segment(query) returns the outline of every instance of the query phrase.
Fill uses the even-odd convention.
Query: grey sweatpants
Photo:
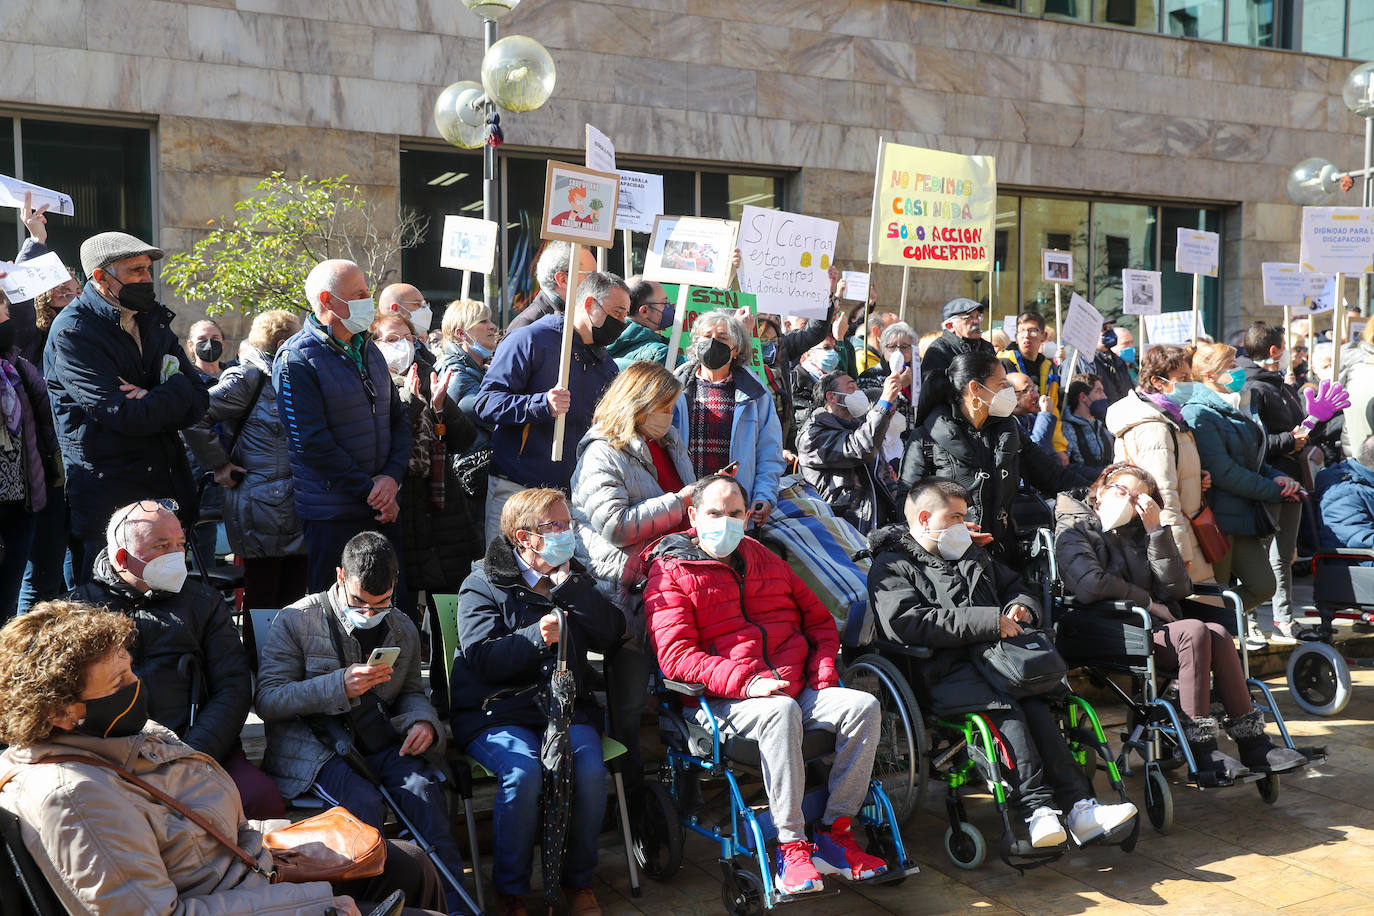
[[[1272,599],[1273,621],[1275,625],[1292,623],[1292,565],[1295,555],[1302,514],[1302,502],[1284,502],[1279,505],[1278,516],[1278,530],[1270,545],[1270,563],[1276,577],[1276,589]]]
[[[829,779],[829,796],[822,822],[828,825],[840,817],[855,817],[863,803],[870,783],[880,725],[880,708],[876,698],[865,692],[835,686],[820,691],[807,687],[795,700],[785,695],[737,700],[709,699],[711,711],[720,718],[723,734],[749,738],[759,745],[763,781],[780,844],[805,839],[802,803],[805,787],[805,770],[800,744],[804,730],[825,729],[837,735],[835,756]],[[696,715],[703,726],[711,728],[706,711],[699,708]]]

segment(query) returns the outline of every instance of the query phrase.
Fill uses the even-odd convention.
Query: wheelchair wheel
[[[721,899],[727,913],[731,916],[761,916],[768,910],[762,879],[753,871],[743,868],[734,870],[731,877],[722,882]]]
[[[922,713],[905,677],[892,662],[876,654],[868,654],[857,659],[844,670],[844,682],[847,687],[868,692],[878,699],[881,709],[882,724],[872,777],[879,781],[890,800],[899,825],[905,825],[922,804],[929,776],[923,757],[928,747]]]
[[[684,838],[684,831],[675,806],[666,788],[658,780],[646,779],[639,788],[631,805],[631,827],[632,847],[639,870],[656,881],[667,881],[677,872],[682,862]]]
[[[1294,699],[1303,710],[1313,715],[1332,716],[1341,712],[1349,702],[1351,691],[1351,678],[1349,668],[1344,658],[1332,645],[1322,642],[1307,642],[1298,646],[1290,656],[1287,666],[1287,681]]]
[[[1280,778],[1278,774],[1268,774],[1259,780],[1256,784],[1260,797],[1266,804],[1273,805],[1278,799],[1280,792]]]
[[[944,835],[944,844],[946,852],[953,864],[961,868],[971,870],[980,867],[986,859],[987,845],[982,833],[973,825],[967,822],[960,822],[958,834],[952,826],[947,829]]]
[[[1174,805],[1170,787],[1162,772],[1152,767],[1147,770],[1145,805],[1146,813],[1151,824],[1160,834],[1166,834],[1172,830],[1174,819]]]

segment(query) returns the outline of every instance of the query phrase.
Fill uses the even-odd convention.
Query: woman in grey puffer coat
[[[249,608],[282,608],[301,598],[307,592],[305,548],[302,523],[297,515],[285,435],[279,418],[271,370],[272,358],[278,347],[300,329],[299,318],[286,311],[267,311],[254,317],[240,365],[226,369],[210,392],[210,407],[200,422],[184,431],[185,439],[202,467],[214,470],[216,482],[225,488],[224,520],[231,549],[244,560],[244,607]],[[225,440],[242,428],[231,456],[225,451]],[[214,427],[221,424],[225,438]]]
[[[642,591],[647,569],[640,553],[657,538],[686,528],[690,488],[695,479],[686,446],[671,424],[673,408],[681,392],[681,383],[659,363],[638,362],[619,373],[596,407],[592,428],[578,446],[578,461],[571,482],[570,510],[578,530],[577,557],[597,580],[597,587],[621,609],[626,621],[624,644],[606,661],[610,733],[631,751],[626,783],[637,783],[641,775],[638,730],[646,700],[652,656],[646,649]]]

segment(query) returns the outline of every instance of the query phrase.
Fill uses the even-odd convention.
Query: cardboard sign
[[[0,206],[20,208],[24,205],[26,194],[30,195],[32,209],[36,210],[46,203],[49,208],[47,212],[69,216],[74,216],[73,199],[68,195],[4,175],[0,175]]]
[[[1148,339],[1151,345],[1162,344],[1188,345],[1192,343],[1193,324],[1191,311],[1177,311],[1153,315],[1147,315],[1143,318],[1146,324]]]
[[[0,278],[0,287],[11,302],[24,302],[73,279],[57,253],[50,252],[37,258],[16,264],[0,261],[0,272],[6,272],[6,276]]]
[[[678,353],[686,353],[691,341],[691,329],[695,320],[703,314],[719,309],[735,311],[743,307],[758,315],[757,298],[751,294],[729,290],[695,287],[690,287],[688,295],[688,305],[682,316]],[[752,359],[747,365],[760,379],[764,379],[760,340],[756,336],[752,341]],[[665,292],[665,299],[676,302],[681,288],[673,284],[662,284]],[[670,331],[666,328],[662,333],[669,335]]]
[[[1299,261],[1304,270],[1320,273],[1360,274],[1374,269],[1374,208],[1336,207],[1304,207]]]
[[[547,165],[544,207],[540,237],[599,247],[611,248],[614,238],[614,219],[617,208],[619,177],[616,173],[593,170],[567,163],[550,160]]]
[[[1003,332],[1014,342],[1016,336],[1018,321],[1018,317],[1015,313],[1004,317],[1002,325]]]
[[[495,221],[446,214],[442,238],[440,263],[442,267],[489,275],[493,268],[496,241],[499,225]]]
[[[996,178],[994,157],[962,155],[880,141],[869,242],[869,261],[897,266],[974,271],[991,270],[996,212]]]
[[[605,172],[617,172],[614,146],[608,137],[590,124],[585,124],[586,141],[585,162],[587,168]]]
[[[1321,313],[1334,310],[1336,298],[1336,279],[1334,274],[1312,274],[1312,287],[1314,291],[1306,306],[1296,308],[1292,311],[1295,317]],[[1347,296],[1343,301],[1346,308],[1351,307]]]
[[[1123,313],[1135,315],[1155,315],[1162,311],[1161,291],[1162,283],[1161,272],[1144,270],[1128,269],[1122,271],[1123,287]]]
[[[1321,295],[1329,281],[1334,289],[1334,276],[1304,271],[1298,263],[1264,262],[1262,266],[1264,305],[1275,307],[1306,308],[1312,301]]]
[[[684,283],[694,286],[723,288],[730,285],[731,265],[740,224],[727,220],[697,217],[660,215],[656,218],[645,258],[643,278],[662,283]]]
[[[838,222],[784,211],[743,205],[737,245],[741,253],[739,284],[741,290],[756,295],[761,310],[767,313],[796,315],[811,318],[824,318],[828,311],[830,289],[828,271],[834,255]]]
[[[869,298],[870,274],[866,272],[841,271],[841,279],[845,284],[844,299],[863,302]]]
[[[1186,274],[1198,274],[1210,277],[1216,277],[1219,266],[1219,234],[1198,230],[1179,228],[1177,232],[1177,245],[1175,263],[1176,272]]]
[[[616,229],[648,233],[652,232],[655,218],[664,212],[663,176],[648,173],[620,170],[619,193],[615,224]]]
[[[1074,281],[1074,274],[1073,257],[1071,252],[1052,249],[1042,249],[1042,279],[1044,283],[1055,284],[1072,285]]]
[[[1101,314],[1081,295],[1074,293],[1071,299],[1061,338],[1064,344],[1075,348],[1084,361],[1091,361],[1101,341],[1104,320]]]

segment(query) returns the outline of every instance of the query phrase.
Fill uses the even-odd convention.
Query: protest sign
[[[11,302],[21,302],[33,299],[38,295],[73,279],[57,253],[50,252],[36,258],[15,264],[0,261],[0,271],[8,275],[0,278],[0,287]]]
[[[1042,279],[1044,283],[1072,285],[1074,281],[1073,258],[1071,252],[1052,249],[1042,249]]]
[[[1304,271],[1298,263],[1264,262],[1262,268],[1264,305],[1274,307],[1291,307],[1299,314],[1305,314],[1308,307],[1320,296],[1330,283],[1334,292],[1334,276],[1327,274]]]
[[[1012,314],[1004,317],[1002,327],[1003,332],[1008,336],[1008,338],[1014,341],[1016,336],[1018,315]]]
[[[1338,207],[1304,207],[1299,260],[1304,270],[1320,273],[1360,274],[1374,269],[1374,208]]]
[[[830,287],[828,273],[834,254],[838,222],[784,211],[743,205],[737,244],[741,254],[739,284],[741,291],[756,294],[761,309],[768,313],[796,315],[811,318],[824,318],[829,308]]]
[[[1177,243],[1175,263],[1175,270],[1179,273],[1216,277],[1219,265],[1219,233],[1190,229],[1180,227],[1177,231]]]
[[[20,208],[24,205],[26,194],[30,195],[31,207],[36,210],[44,204],[48,205],[48,212],[70,216],[74,215],[73,200],[69,195],[0,174],[0,206]]]
[[[686,305],[682,313],[681,328],[678,335],[678,346],[670,349],[686,353],[691,339],[691,330],[696,319],[705,313],[719,309],[726,309],[733,312],[742,307],[757,315],[759,310],[757,297],[752,294],[730,290],[696,287],[690,287],[687,292]],[[764,378],[760,341],[756,336],[752,342],[752,356],[748,366],[760,379]],[[662,284],[666,299],[670,301],[680,301],[681,288],[674,284]]]
[[[868,262],[952,270],[985,271],[991,268],[996,210],[995,159],[987,156],[968,156],[880,141],[870,232]]]
[[[1126,269],[1122,271],[1123,289],[1123,313],[1135,315],[1152,315],[1161,313],[1161,272],[1144,270]]]
[[[655,216],[662,215],[664,208],[663,176],[626,170],[620,170],[619,193],[615,224],[617,230],[652,233]]]
[[[617,207],[619,177],[616,173],[599,171],[552,160],[547,164],[544,206],[540,237],[599,247],[610,247],[614,237],[614,219]]]
[[[1192,314],[1188,311],[1177,311],[1153,315],[1144,316],[1149,340],[1151,344],[1169,344],[1186,345],[1192,341]]]
[[[1075,292],[1071,298],[1060,339],[1066,346],[1071,346],[1089,362],[1096,351],[1102,336],[1103,317],[1088,301]]]
[[[498,225],[495,221],[454,215],[445,215],[440,262],[441,267],[483,274],[492,273]]]
[[[585,124],[585,131],[585,163],[587,168],[605,172],[617,172],[614,146],[606,135],[590,124]]]
[[[868,301],[870,285],[870,274],[866,272],[848,271],[841,271],[841,279],[845,284],[844,298],[855,301]]]
[[[1333,274],[1310,274],[1312,294],[1305,309],[1295,308],[1293,313],[1299,316],[1322,313],[1333,310],[1337,296],[1337,277]],[[1349,299],[1341,295],[1342,300],[1346,308],[1350,307]]]
[[[658,282],[677,283],[722,288],[730,285],[731,265],[739,224],[733,221],[698,217],[660,215],[656,217],[645,259],[643,278]]]

